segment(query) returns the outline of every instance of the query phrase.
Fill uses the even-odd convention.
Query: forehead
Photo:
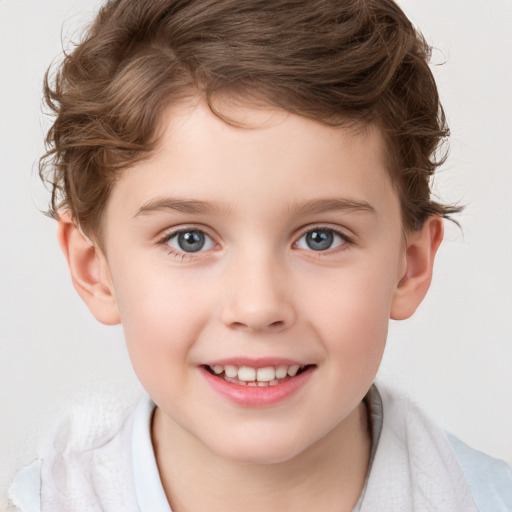
[[[370,204],[374,210],[396,209],[398,201],[387,170],[383,137],[377,127],[340,128],[327,125],[271,107],[224,102],[216,107],[224,118],[214,114],[206,103],[198,99],[168,108],[162,117],[159,128],[160,137],[158,146],[148,158],[125,171],[115,186],[108,207],[121,207],[135,215],[146,205],[166,197],[197,200],[228,211],[259,204],[266,204],[268,211],[275,215],[279,206],[284,211],[292,210],[304,203],[324,199],[339,199],[360,204]]]

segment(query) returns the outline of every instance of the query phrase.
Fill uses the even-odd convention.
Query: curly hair
[[[40,175],[52,188],[50,215],[57,217],[61,209],[67,209],[85,232],[93,235],[101,231],[102,212],[119,172],[150,154],[157,142],[157,124],[164,109],[183,98],[195,94],[204,95],[213,111],[212,99],[215,95],[230,94],[251,100],[257,100],[332,126],[377,124],[385,137],[389,171],[400,200],[404,228],[417,230],[431,214],[448,217],[460,209],[432,201],[430,188],[432,175],[445,158],[438,150],[449,132],[429,63],[431,48],[393,0],[189,0],[110,0],[102,7],[81,41],[64,58],[56,70],[49,69],[45,75],[44,99],[56,117],[46,137],[47,153],[40,159]]]

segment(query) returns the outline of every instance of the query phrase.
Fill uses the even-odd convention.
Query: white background
[[[392,324],[382,372],[405,388],[442,425],[475,447],[512,462],[512,59],[512,0],[403,0],[399,2],[436,48],[433,62],[446,64],[434,68],[452,132],[451,156],[436,181],[442,200],[459,201],[468,206],[460,218],[464,233],[447,225],[447,235],[439,254],[431,292],[413,319]],[[121,328],[98,325],[73,290],[55,238],[55,223],[39,213],[46,206],[47,196],[37,177],[35,162],[43,150],[43,133],[47,123],[40,113],[42,75],[51,61],[59,56],[62,35],[65,42],[91,15],[98,1],[74,0],[0,0],[0,409],[0,508],[6,487],[16,467],[33,459],[42,436],[60,412],[87,388],[133,389],[133,374],[124,349]]]

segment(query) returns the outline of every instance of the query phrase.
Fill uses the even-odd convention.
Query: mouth
[[[307,365],[300,365],[296,364],[288,365],[268,366],[256,368],[248,366],[224,365],[217,364],[213,365],[203,365],[203,368],[212,375],[226,382],[240,386],[257,387],[269,387],[276,386],[297,377],[315,366],[311,364]]]

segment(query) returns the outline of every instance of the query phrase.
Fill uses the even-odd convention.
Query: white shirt
[[[136,408],[122,412],[100,413],[96,404],[87,411],[81,410],[59,430],[46,457],[17,472],[8,496],[21,512],[119,512],[172,512],[165,495],[159,475],[151,440],[151,421],[156,406],[146,394]],[[409,401],[379,385],[380,394],[373,387],[365,401],[371,418],[373,445],[368,477],[355,511],[366,512],[413,511],[508,512],[512,511],[512,470],[503,462],[471,449],[452,436],[447,436],[427,418]]]

